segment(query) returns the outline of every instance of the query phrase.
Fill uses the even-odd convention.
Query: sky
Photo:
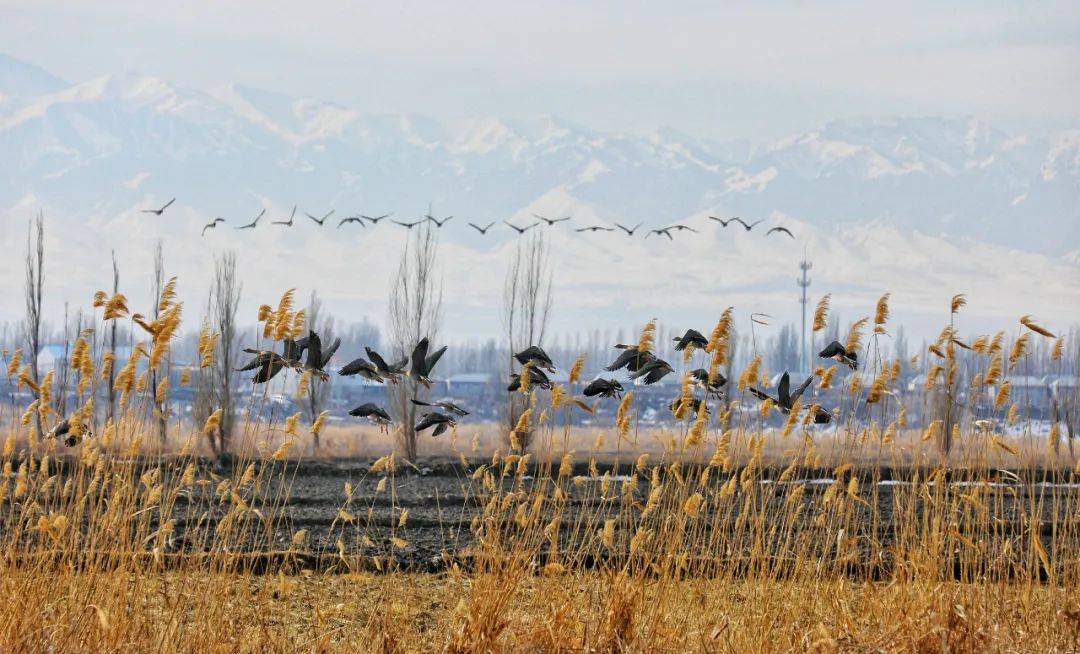
[[[236,84],[338,103],[366,114],[415,114],[440,120],[556,116],[600,131],[649,133],[663,126],[716,140],[743,139],[758,145],[817,128],[831,120],[868,116],[976,116],[1000,126],[1048,132],[1080,125],[1080,2],[865,3],[564,1],[537,3],[493,1],[383,3],[162,0],[157,2],[0,0],[0,51],[74,82],[122,72],[145,73],[191,89]],[[846,316],[863,315],[885,289],[894,292],[895,314],[924,335],[936,330],[951,291],[969,292],[972,318],[988,329],[1004,328],[1028,311],[1072,325],[1080,321],[1075,264],[1007,249],[885,229],[855,234],[825,230],[782,216],[814,247],[816,290],[840,288],[834,305]],[[684,262],[678,249],[659,256],[655,239],[597,256],[596,241],[556,237],[557,262],[555,330],[571,334],[586,317],[597,324],[641,324],[657,296],[668,300],[672,324],[707,328],[727,303],[773,315],[778,323],[797,318],[793,281],[799,247],[783,252],[788,269],[765,265],[776,246],[728,241],[713,234],[689,246],[702,261],[719,256],[740,273],[717,281],[707,268],[656,280],[655,269],[679,270]],[[287,287],[316,288],[351,317],[383,321],[389,277],[402,237],[386,225],[370,237],[375,250],[389,252],[361,284],[325,285],[354,253],[333,235],[311,245],[329,254],[302,266],[270,267],[251,277],[245,314]],[[499,324],[507,243],[481,250],[445,242],[446,261],[473,260],[478,266],[445,266],[448,333],[460,339]],[[55,303],[88,296],[89,281],[109,278],[104,236],[62,234],[48,244]],[[202,297],[213,251],[190,229],[169,239],[168,258],[194,298]],[[147,252],[165,232],[151,230],[140,208],[169,198],[146,196],[114,215],[96,217],[132,252]],[[18,219],[19,230],[0,230],[0,244],[8,251],[22,251],[26,217],[42,210],[56,217],[58,208],[31,194],[12,207],[0,207],[0,222]],[[0,321],[20,314],[22,295],[8,292],[0,301]],[[520,223],[537,210],[564,211],[557,197],[520,208]],[[9,290],[21,283],[21,261],[0,261]],[[206,220],[182,200],[170,215],[196,226]],[[238,234],[223,230],[216,247],[245,250]],[[146,260],[124,260],[125,271],[147,269]],[[271,233],[259,232],[265,247],[278,247]],[[283,216],[289,204],[270,204],[273,215]],[[598,275],[616,266],[617,281]],[[636,264],[651,257],[657,262],[652,268]],[[1030,278],[1049,280],[1032,289]]]
[[[715,139],[770,139],[807,129],[830,119],[869,115],[976,114],[993,120],[1055,127],[1080,118],[1080,2],[834,3],[748,2],[510,2],[490,0],[460,2],[362,3],[334,0],[298,2],[166,0],[156,2],[4,0],[0,4],[0,43],[5,51],[75,81],[124,70],[150,73],[199,89],[232,82],[343,103],[372,113],[417,113],[441,119],[487,115],[518,117],[553,114],[607,130],[645,131],[664,126]]]

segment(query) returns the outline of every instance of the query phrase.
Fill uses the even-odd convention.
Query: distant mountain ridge
[[[0,182],[0,207],[10,207],[29,194],[75,218],[90,209],[101,216],[145,200],[178,196],[204,215],[247,211],[255,197],[282,205],[336,206],[348,211],[418,211],[429,200],[451,212],[468,212],[480,219],[508,217],[538,203],[571,213],[579,203],[593,208],[599,220],[668,223],[702,212],[759,217],[777,212],[823,227],[886,220],[908,230],[969,237],[1057,256],[1073,251],[1080,240],[1080,130],[1069,130],[1046,138],[1006,133],[985,122],[967,118],[893,118],[834,121],[816,130],[769,143],[720,143],[664,129],[645,135],[608,134],[553,117],[524,120],[482,119],[449,124],[413,115],[370,115],[356,109],[234,85],[210,91],[188,90],[154,77],[128,74],[107,76],[71,85],[35,66],[0,56],[0,150],[5,174]]]

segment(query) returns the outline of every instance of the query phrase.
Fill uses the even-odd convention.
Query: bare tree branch
[[[437,268],[438,235],[428,222],[413,230],[402,254],[396,275],[390,290],[389,313],[389,337],[394,360],[407,356],[418,341],[425,337],[434,340],[437,336],[441,321],[442,305],[442,287]],[[396,384],[390,384],[387,388],[390,412],[400,425],[395,434],[401,454],[410,461],[416,460],[417,451],[417,435],[415,430],[416,406],[409,400],[420,399],[423,386],[408,376]]]

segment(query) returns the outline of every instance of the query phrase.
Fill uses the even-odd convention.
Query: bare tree
[[[236,322],[236,318],[242,290],[242,283],[236,277],[237,266],[235,252],[225,252],[216,258],[211,298],[211,313],[214,330],[219,334],[218,353],[215,362],[215,372],[217,408],[222,411],[218,430],[217,454],[222,455],[230,452],[230,442],[234,424],[234,408],[235,400],[232,389],[238,352]]]
[[[32,220],[28,229],[27,248],[25,263],[26,276],[25,283],[26,314],[24,328],[26,347],[26,360],[29,366],[30,377],[36,386],[40,383],[38,360],[41,347],[42,327],[43,271],[44,253],[44,221],[43,216],[40,212],[36,218]],[[42,426],[39,412],[35,412],[34,423],[35,434],[39,440],[42,436]]]
[[[324,347],[329,347],[334,339],[334,320],[332,315],[324,314],[322,307],[322,302],[317,292],[312,291],[307,311],[308,321],[311,330],[319,334]],[[331,387],[329,381],[323,381],[315,376],[311,376],[307,396],[304,400],[303,405],[308,414],[308,421],[310,425],[314,422],[325,407],[329,398]],[[313,431],[313,452],[318,452],[320,445],[320,434]]]
[[[390,290],[389,309],[389,338],[394,358],[398,359],[409,354],[418,341],[425,337],[435,341],[441,321],[442,301],[442,285],[437,273],[438,236],[428,222],[413,230],[402,253],[397,272]],[[417,455],[417,435],[415,430],[416,406],[409,400],[420,399],[423,386],[410,377],[405,377],[398,384],[387,384],[388,399],[391,413],[401,426],[395,433],[400,452],[407,460],[414,461]]]
[[[508,269],[504,286],[503,305],[504,321],[510,352],[517,352],[532,345],[542,346],[552,307],[552,279],[553,275],[547,239],[542,231],[534,231],[528,237],[519,239]],[[522,394],[515,392],[510,394],[508,405],[508,436],[514,429],[528,402]],[[522,450],[527,449],[531,440],[531,433],[515,433],[516,438]],[[514,374],[514,360],[509,358],[509,374]]]

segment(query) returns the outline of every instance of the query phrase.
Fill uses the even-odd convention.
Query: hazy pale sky
[[[770,138],[813,127],[825,120],[859,115],[974,114],[995,120],[1056,125],[1074,123],[1080,116],[1080,2],[847,3],[571,2],[522,3],[488,0],[459,2],[363,3],[329,0],[299,2],[166,0],[156,2],[0,0],[0,50],[40,65],[72,82],[119,71],[141,71],[194,87],[209,87],[232,82],[344,103],[368,112],[410,112],[444,118],[484,115],[515,117],[554,113],[596,128],[639,131],[666,125],[704,136]]]

